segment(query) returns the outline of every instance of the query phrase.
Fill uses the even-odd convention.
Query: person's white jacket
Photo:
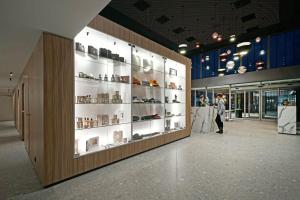
[[[221,121],[224,122],[225,120],[225,103],[223,99],[219,99],[221,100],[217,100],[217,114],[221,115],[220,116]]]

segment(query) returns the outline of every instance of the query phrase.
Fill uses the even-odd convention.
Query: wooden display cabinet
[[[120,79],[125,86],[120,91],[120,95],[116,93],[110,95],[113,99],[112,103],[131,105],[126,118],[118,120],[114,115],[108,117],[108,125],[106,116],[100,115],[104,113],[95,113],[87,120],[85,116],[79,115],[77,107],[86,105],[76,105],[77,100],[76,96],[86,96],[78,98],[78,104],[92,101],[93,106],[100,102],[107,102],[107,96],[97,88],[98,96],[94,95],[91,101],[87,95],[76,89],[77,80],[90,83],[98,80],[92,80],[84,74],[79,74],[82,70],[76,71],[76,41],[48,33],[43,33],[34,50],[25,69],[14,94],[15,104],[16,125],[19,132],[24,133],[24,142],[30,158],[43,185],[48,186],[85,172],[160,146],[191,135],[190,103],[191,81],[191,60],[185,57],[98,15],[87,27],[88,28],[131,45],[127,47],[131,51],[124,56],[124,61],[116,55],[112,56],[113,60],[120,59],[119,62],[128,67],[129,71],[121,74],[124,78]],[[157,99],[165,111],[159,113],[160,117],[154,124],[150,121],[134,122],[131,116],[141,114],[134,109],[133,100],[136,91],[141,91],[133,87],[156,87],[148,90],[159,90]],[[149,86],[145,83],[141,86],[132,84],[133,72],[132,61],[126,63],[126,55],[132,60],[132,51],[139,52],[145,51],[161,58],[164,64],[162,67],[163,73],[154,76],[157,82],[146,78],[143,74],[137,74],[140,80],[144,79],[149,81]],[[85,153],[84,149],[90,150],[99,142],[99,138],[91,137],[84,140],[85,148],[81,148],[81,152],[75,152],[76,146],[76,130],[99,128],[101,130],[100,124],[104,126],[114,127],[116,123],[128,126],[124,132],[116,130],[111,138],[120,144],[105,149],[101,148]],[[143,123],[150,127],[156,126],[163,133],[137,140],[132,140],[134,133],[147,134],[147,130],[142,130],[138,123]],[[21,102],[25,102],[25,109],[24,120],[20,121],[22,115]],[[148,108],[144,118],[152,117],[157,112],[150,112]],[[85,47],[85,53],[95,53],[93,48]],[[186,74],[179,79],[173,77],[184,72]],[[173,67],[176,63],[184,67]],[[129,96],[125,96],[126,91],[130,92]],[[179,118],[173,122],[172,118]],[[99,112],[103,108],[97,108]],[[157,109],[151,107],[151,111]],[[22,89],[26,92],[21,93]]]

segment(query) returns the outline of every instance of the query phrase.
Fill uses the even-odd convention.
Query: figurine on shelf
[[[176,93],[174,97],[176,98],[173,99],[173,103],[181,103],[177,100],[177,96]]]
[[[108,57],[108,53],[107,49],[103,48],[100,48],[99,51],[99,56],[107,58]]]
[[[182,90],[182,86],[180,84],[178,87],[178,90]]]
[[[109,116],[106,114],[98,114],[97,117],[97,122],[98,126],[104,126],[109,124]]]
[[[91,95],[87,95],[85,96],[77,96],[76,98],[76,102],[79,104],[91,104],[92,103],[92,99]]]
[[[119,144],[123,142],[123,131],[121,130],[119,131],[114,131],[113,134],[113,141],[115,144]]]
[[[177,122],[174,122],[174,127],[175,129],[179,129],[179,124],[181,123]]]
[[[111,124],[115,125],[113,124],[119,124],[119,117],[118,119],[117,115],[114,115],[111,121]]]
[[[118,61],[119,61],[119,54],[111,54],[111,59]]]
[[[83,118],[82,117],[78,117],[77,119],[76,126],[77,129],[83,129]]]
[[[132,116],[132,119],[135,123],[135,121],[139,121],[140,117],[138,116]]]
[[[100,73],[98,77],[99,81],[102,81],[102,77]]]
[[[133,77],[133,84],[137,85],[141,85],[141,83],[137,78]]]
[[[97,49],[90,45],[88,47],[88,54],[94,56],[94,57],[98,57],[98,53]]]
[[[121,76],[120,78],[120,82],[125,83],[129,83],[129,76]]]
[[[115,78],[114,74],[112,74],[111,81],[111,82],[115,82]]]
[[[166,121],[166,125],[165,130],[169,131],[171,129],[170,125],[171,127],[171,120],[169,119],[167,120]]]
[[[165,103],[169,103],[169,99],[166,95],[165,98]]]
[[[76,50],[84,53],[85,52],[85,48],[84,45],[80,44],[82,43],[76,42],[75,45],[76,46]]]
[[[112,95],[112,98],[111,102],[117,104],[121,104],[122,103],[122,99],[120,93],[119,95],[119,91],[115,91],[115,94]]]
[[[151,80],[149,81],[150,85],[150,86],[155,87],[159,87],[159,85],[156,80]]]
[[[105,74],[104,81],[108,81],[108,77],[107,74]]]
[[[177,87],[175,83],[174,82],[170,82],[169,87],[169,89],[177,89]]]
[[[115,80],[116,82],[120,82],[120,76],[119,75],[115,75]]]
[[[97,101],[95,101],[99,104],[108,104],[109,102],[109,93],[101,93],[97,94]]]
[[[142,80],[142,85],[145,86],[150,86],[150,85],[149,81],[145,81],[147,80],[143,81]]]

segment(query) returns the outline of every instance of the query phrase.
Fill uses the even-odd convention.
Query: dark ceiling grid
[[[110,6],[127,16],[133,19],[147,27],[151,30],[163,36],[174,43],[187,42],[191,48],[194,48],[195,42],[199,41],[201,44],[208,45],[216,42],[211,39],[211,35],[215,30],[221,33],[224,39],[228,38],[232,34],[238,35],[243,34],[252,29],[263,28],[279,22],[278,0],[193,0],[125,0],[112,0]],[[251,14],[254,13],[256,19],[243,23],[240,19],[244,16]],[[142,10],[133,5],[139,1],[143,1],[149,5],[146,9]],[[177,34],[172,31],[180,26],[185,30]],[[185,40],[190,37],[195,38],[195,40],[188,42]],[[184,5],[184,13],[182,10],[182,2]],[[183,21],[183,12],[184,14],[184,24]]]

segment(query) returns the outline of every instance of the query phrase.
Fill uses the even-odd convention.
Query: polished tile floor
[[[165,199],[192,200],[196,199],[213,200],[254,200],[258,199],[265,200],[300,199],[300,136],[280,135],[276,133],[275,123],[245,120],[225,123],[225,134],[221,135],[213,133],[205,134],[193,133],[192,137],[181,140],[99,169],[48,188],[40,190],[33,182],[31,187],[39,191],[23,195],[16,195],[13,199],[87,199],[99,199],[104,200],[115,199],[134,200]],[[30,172],[27,179],[35,179]]]

